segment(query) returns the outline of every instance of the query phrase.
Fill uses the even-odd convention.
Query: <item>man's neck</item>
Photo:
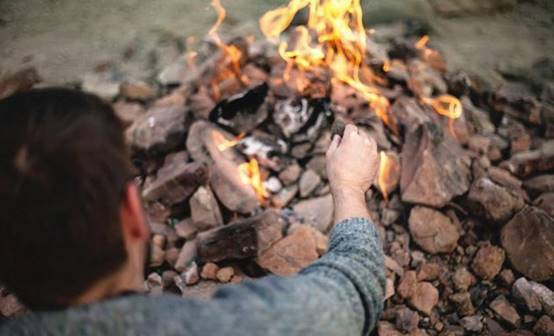
[[[71,300],[70,305],[79,305],[92,303],[127,292],[140,292],[144,291],[144,286],[142,276],[142,274],[134,270],[127,264],[117,272],[103,278],[95,283],[85,292],[74,300]]]

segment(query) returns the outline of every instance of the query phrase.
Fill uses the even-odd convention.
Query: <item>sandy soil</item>
[[[183,51],[185,36],[203,37],[216,18],[209,1],[169,0],[16,0],[0,0],[0,72],[12,71],[27,65],[34,65],[48,83],[77,82],[83,74],[99,64],[115,61],[123,71],[137,78],[149,78]],[[495,70],[499,65],[528,66],[541,57],[554,54],[553,14],[532,5],[518,6],[511,12],[488,16],[474,16],[451,19],[437,18],[425,0],[391,0],[387,1],[363,1],[367,21],[376,24],[409,17],[415,17],[426,22],[434,28],[432,39],[433,45],[444,52],[452,69],[461,68],[481,74],[494,82],[502,80]],[[280,0],[222,0],[228,11],[228,16],[222,29],[223,34],[230,35],[246,32],[257,32],[257,18],[267,10],[286,1]]]

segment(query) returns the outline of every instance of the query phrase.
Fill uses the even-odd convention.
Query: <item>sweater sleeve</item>
[[[215,293],[213,303],[226,319],[220,322],[225,330],[211,330],[222,334],[255,335],[367,335],[373,328],[382,310],[385,287],[384,258],[378,234],[374,225],[362,218],[352,218],[337,224],[331,234],[328,252],[317,261],[292,278],[270,276],[256,281],[247,281],[240,285],[225,287]]]

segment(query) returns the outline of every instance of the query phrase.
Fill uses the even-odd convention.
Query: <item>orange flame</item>
[[[217,83],[225,79],[233,76],[237,78],[241,84],[246,85],[249,80],[241,74],[241,66],[240,62],[242,57],[242,53],[235,45],[226,45],[217,32],[226,16],[226,12],[219,0],[212,0],[211,4],[217,13],[218,17],[215,23],[208,32],[208,36],[216,45],[221,50],[225,60],[229,60],[229,69],[220,69],[217,74],[217,77],[212,84],[216,98],[219,98],[219,93],[216,87]]]
[[[278,39],[283,31],[290,25],[296,13],[304,8],[309,7],[309,17],[307,25],[296,28],[297,37],[294,46],[290,46],[285,42],[281,42],[279,46],[279,53],[288,65],[283,78],[287,82],[288,76],[293,65],[302,71],[320,67],[329,68],[333,73],[334,79],[342,82],[354,88],[367,100],[370,106],[390,129],[397,131],[394,121],[389,115],[390,103],[386,97],[382,96],[377,88],[371,84],[379,83],[378,78],[365,63],[367,35],[362,20],[362,12],[360,0],[291,0],[288,5],[267,12],[259,21],[260,27],[265,36],[270,39]],[[366,83],[360,78],[360,74],[364,74],[364,79],[371,81]]]
[[[259,165],[257,159],[251,159],[250,161],[242,164],[238,166],[240,177],[243,183],[250,185],[254,190],[259,200],[262,201],[269,197],[268,193],[265,189],[261,175]]]
[[[388,184],[390,168],[391,163],[387,155],[384,151],[380,151],[380,163],[378,177],[378,183],[379,189],[383,196],[384,200],[388,202],[389,198],[388,192],[389,184]]]

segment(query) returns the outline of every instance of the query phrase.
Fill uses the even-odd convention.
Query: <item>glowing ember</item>
[[[258,162],[256,159],[253,159],[238,166],[240,177],[243,183],[250,185],[254,190],[259,200],[262,201],[269,197],[269,195],[265,189],[263,183]]]
[[[242,138],[244,138],[245,134],[241,133],[236,137],[235,138],[230,140],[225,138],[220,132],[214,131],[213,130],[212,135],[213,139],[219,151],[223,151],[229,148],[231,148],[237,145]]]
[[[296,13],[304,8],[309,7],[309,17],[307,25],[296,28],[297,37],[295,45],[291,47],[285,42],[281,42],[279,46],[279,53],[287,64],[287,71],[285,71],[284,80],[288,80],[290,69],[294,66],[303,72],[317,67],[325,67],[332,70],[334,79],[342,82],[356,89],[368,102],[370,106],[389,128],[396,132],[397,127],[388,115],[390,104],[387,98],[381,95],[378,89],[372,85],[379,79],[366,64],[365,60],[366,50],[366,31],[363,25],[360,0],[291,0],[288,5],[268,12],[260,19],[260,27],[265,36],[271,39],[278,39],[283,31],[290,25]],[[359,77],[363,74],[364,81]],[[374,82],[367,82],[368,78]]]

